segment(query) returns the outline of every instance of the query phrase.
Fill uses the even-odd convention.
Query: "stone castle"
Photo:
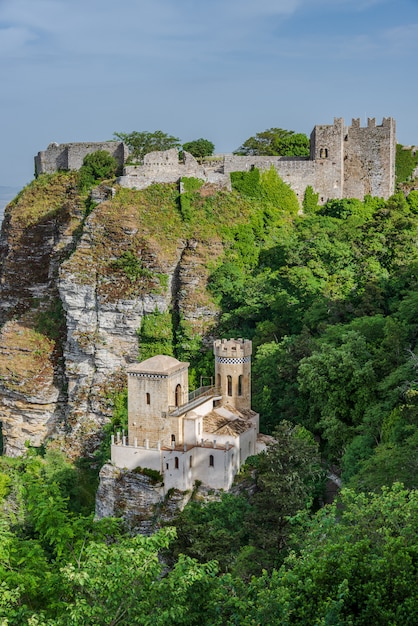
[[[248,456],[253,455],[265,449],[264,436],[259,434],[259,415],[251,409],[251,364],[252,344],[250,340],[232,339],[214,341],[215,367],[215,379],[192,393],[188,393],[188,363],[179,361],[171,356],[159,355],[128,367],[128,433],[118,433],[112,437],[111,454],[112,465],[132,471],[139,467],[153,470],[162,474],[164,494],[173,489],[183,491],[192,490],[196,480],[212,489],[230,489],[235,475]]]
[[[377,125],[375,118],[369,118],[366,127],[361,127],[359,119],[353,119],[351,126],[345,126],[343,118],[335,118],[333,125],[317,125],[310,135],[310,157],[242,156],[231,154],[215,156],[199,163],[187,152],[180,161],[177,149],[160,152],[153,152],[146,155],[142,165],[127,165],[128,148],[122,142],[53,144],[35,157],[35,174],[51,173],[59,169],[75,170],[80,168],[85,155],[96,150],[106,150],[116,158],[124,174],[117,180],[121,186],[136,189],[142,189],[154,183],[168,183],[177,182],[183,177],[193,176],[222,187],[230,188],[230,172],[248,171],[254,168],[265,170],[274,167],[280,176],[295,192],[301,204],[307,186],[311,186],[318,195],[321,204],[328,200],[349,197],[363,200],[366,195],[378,196],[386,199],[395,192],[396,125],[392,118],[384,118],[381,125]]]

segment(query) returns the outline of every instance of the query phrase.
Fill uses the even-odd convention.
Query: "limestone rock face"
[[[99,486],[96,496],[96,518],[101,519],[105,517],[122,517],[131,530],[147,535],[154,533],[163,524],[171,521],[179,511],[181,511],[190,499],[191,494],[175,491],[168,498],[164,498],[163,488],[160,483],[154,484],[150,478],[142,474],[117,468],[110,464],[106,464],[101,469]]]
[[[125,367],[139,357],[138,333],[145,315],[175,312],[189,334],[209,335],[217,316],[217,310],[206,288],[209,274],[208,264],[224,250],[219,240],[190,239],[176,204],[178,192],[176,186],[141,192],[123,190],[112,194],[85,217],[73,174],[58,173],[51,176],[47,184],[36,181],[24,191],[18,201],[8,206],[2,231],[0,253],[0,323],[4,324],[0,332],[0,419],[3,423],[4,449],[9,454],[19,454],[25,449],[25,441],[37,446],[51,436],[59,439],[59,445],[73,457],[92,453],[100,443],[103,425],[111,418],[111,394],[126,387]]]

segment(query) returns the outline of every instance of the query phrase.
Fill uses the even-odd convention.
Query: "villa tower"
[[[215,367],[215,376],[216,386],[219,390],[222,397],[222,404],[228,404],[241,411],[251,409],[251,365],[252,343],[250,340],[237,339],[223,339],[214,341]]]

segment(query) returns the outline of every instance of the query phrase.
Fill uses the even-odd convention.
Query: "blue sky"
[[[332,123],[334,117],[344,117],[349,124],[352,117],[375,117],[378,124],[386,115],[396,118],[398,142],[418,144],[418,79],[418,0],[185,0],[31,0],[0,0],[0,186],[21,187],[33,178],[33,156],[52,142],[111,140],[114,131],[161,130],[180,137],[183,142],[204,136],[214,142],[218,152],[230,152],[256,132],[275,126],[309,134],[316,123]]]

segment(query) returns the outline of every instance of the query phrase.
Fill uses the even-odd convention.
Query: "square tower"
[[[173,442],[182,444],[183,440],[182,420],[178,417],[168,417],[169,409],[188,403],[188,371],[189,363],[180,361],[170,356],[158,355],[136,364],[131,365],[127,370],[128,378],[128,422],[129,442],[132,446],[135,440],[141,445],[156,447],[158,443],[164,446],[170,446]]]

